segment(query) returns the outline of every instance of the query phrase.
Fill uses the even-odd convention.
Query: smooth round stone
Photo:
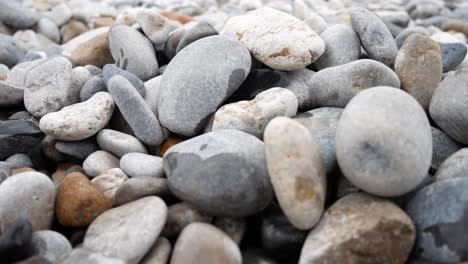
[[[107,88],[104,80],[103,77],[95,75],[96,76],[94,76],[87,80],[81,88],[80,92],[80,101],[83,102],[89,99],[95,94],[99,92],[103,92],[107,91]]]
[[[183,229],[188,225],[194,222],[198,222],[211,223],[212,217],[196,209],[193,205],[183,202],[172,205],[168,207],[168,214],[166,223],[162,231],[161,235],[162,235],[171,239],[173,238],[177,238]]]
[[[439,84],[432,97],[429,107],[429,112],[431,117],[439,127],[453,139],[462,144],[468,144],[468,112],[465,111],[466,105],[464,97],[468,90],[468,86],[464,85],[468,82],[468,69],[461,69],[459,70],[450,72],[444,80]]]
[[[31,242],[28,247],[30,252],[35,256],[39,256],[43,258],[51,263],[61,263],[61,260],[67,256],[72,250],[72,246],[65,236],[59,233],[51,230],[44,230],[40,231],[37,231],[32,234]]]
[[[86,25],[82,22],[77,20],[72,19],[66,24],[61,27],[62,43],[66,43],[71,40],[80,35],[88,31],[88,29]]]
[[[268,178],[265,162],[264,143],[257,138],[244,132],[233,130],[218,130],[185,141],[173,146],[164,154],[163,163],[165,172],[167,176],[171,192],[180,199],[193,204],[201,210],[216,216],[224,216],[241,217],[259,212],[271,202],[272,196],[272,188]]]
[[[464,43],[452,42],[454,43],[443,43],[439,42],[438,44],[439,44],[441,52],[443,67],[443,72],[448,72],[454,69],[459,65],[460,65],[466,56],[467,54],[467,45]]]
[[[204,21],[200,22],[194,26],[186,30],[183,36],[180,40],[178,44],[176,49],[176,53],[180,52],[181,50],[190,44],[196,41],[205,37],[216,35],[219,33],[208,23]]]
[[[109,80],[108,86],[108,90],[113,97],[117,106],[118,106],[120,111],[137,138],[146,145],[157,145],[161,144],[165,137],[164,132],[161,127],[157,118],[146,103],[143,98],[129,81],[122,76],[116,75]]]
[[[0,81],[0,107],[4,109],[13,108],[15,108],[19,106],[23,106],[24,88],[7,82]]]
[[[80,66],[79,66],[72,69],[72,75],[70,88],[69,93],[67,99],[64,104],[64,106],[67,106],[80,102],[80,95],[82,88],[87,81],[92,78],[92,76],[88,69],[84,67]]]
[[[353,193],[342,198],[333,204],[326,212],[318,225],[309,233],[302,249],[299,264],[314,263],[345,263],[349,261],[357,263],[369,262],[376,263],[405,263],[411,251],[415,238],[415,228],[411,220],[405,212],[391,202],[362,193]]]
[[[79,160],[84,160],[95,151],[99,150],[99,146],[96,143],[94,139],[84,139],[86,140],[74,141],[58,141],[55,143],[55,147],[57,151],[68,156],[75,158]]]
[[[193,223],[184,228],[184,229],[177,240],[172,253],[171,264],[200,263],[221,263],[238,264],[242,263],[242,256],[238,246],[224,233],[217,228],[209,224],[203,223]]]
[[[344,108],[351,99],[360,92],[371,87],[382,86],[400,87],[400,81],[397,75],[388,67],[377,61],[367,59],[363,59],[338,66],[326,68],[314,74],[308,84],[310,108],[327,107],[339,107]]]
[[[134,74],[130,72],[120,68],[116,67],[115,64],[108,64],[103,67],[103,76],[106,86],[107,86],[109,81],[113,76],[118,75],[119,75],[127,79],[135,88],[142,97],[145,97],[146,93],[146,90],[143,81],[138,77]]]
[[[32,26],[38,21],[39,15],[30,9],[23,6],[17,1],[0,1],[0,21],[14,28],[21,29],[28,28]]]
[[[37,32],[47,37],[53,41],[57,43],[59,43],[61,38],[59,29],[55,23],[50,19],[46,17],[42,17],[37,23]]]
[[[135,137],[115,130],[107,129],[102,129],[97,136],[97,141],[101,149],[109,152],[115,155],[120,158],[128,153],[141,153],[146,154],[147,150],[145,146]]]
[[[111,200],[107,197],[91,183],[87,177],[80,173],[76,172],[70,174],[65,177],[58,188],[56,208],[56,212],[57,218],[62,225],[73,227],[83,227],[87,226],[102,213],[112,208]]]
[[[0,186],[0,222],[1,230],[3,231],[20,218],[25,218],[31,222],[34,231],[38,230],[49,229],[52,223],[54,213],[55,197],[56,193],[54,183],[45,175],[38,172],[23,172],[15,175],[6,179]]]
[[[440,165],[435,174],[435,179],[436,181],[449,179],[463,177],[468,177],[468,148],[462,148],[451,155]]]
[[[10,165],[11,169],[21,168],[30,167],[34,167],[33,163],[29,157],[29,156],[23,153],[19,153],[11,156],[7,159],[4,161],[6,162]]]
[[[164,54],[165,54],[167,58],[172,59],[176,54],[176,50],[177,46],[185,33],[188,27],[189,26],[181,26],[183,27],[179,27],[171,32],[168,37],[164,46]]]
[[[468,201],[468,196],[465,189],[468,188],[468,178],[462,177],[442,180],[425,187],[416,193],[406,207],[406,211],[413,221],[416,227],[417,235],[415,250],[425,259],[432,261],[443,263],[460,263],[468,260],[467,255],[467,245],[463,231],[465,226],[466,212]]]
[[[84,263],[91,264],[127,264],[125,261],[117,258],[109,257],[99,254],[101,253],[95,252],[84,248],[80,248],[76,247],[78,248],[73,249],[66,259],[65,259],[60,263],[63,264],[80,264]]]
[[[431,165],[431,169],[438,170],[439,166],[450,156],[462,148],[463,146],[452,139],[446,134],[442,131],[431,126],[432,137],[433,141],[433,151]]]
[[[352,27],[359,36],[362,45],[370,58],[383,63],[388,66],[393,66],[398,50],[397,46],[393,37],[389,30],[382,20],[378,16],[372,12],[362,8],[354,8],[351,12]]]
[[[44,135],[37,125],[33,122],[29,120],[8,120],[4,121],[0,121],[0,159],[5,159],[10,156],[19,153],[28,153],[34,149],[42,140],[44,137]]]
[[[88,176],[94,177],[99,175],[113,168],[119,168],[119,159],[110,153],[102,150],[99,150],[89,155],[83,163],[83,168]]]
[[[72,11],[68,5],[64,3],[62,3],[53,7],[51,11],[47,13],[47,16],[53,20],[56,24],[57,26],[61,26],[63,25],[71,19],[72,15]]]
[[[48,113],[59,111],[64,105],[69,95],[71,82],[72,66],[69,60],[63,57],[56,57],[47,60],[29,70],[27,73],[25,81],[24,102],[26,109],[33,115],[37,117],[42,117]]]
[[[98,92],[85,102],[75,104],[68,106],[57,112],[47,114],[40,120],[39,125],[42,131],[48,135],[55,137],[56,139],[73,141],[85,139],[91,137],[104,127],[109,121],[113,113],[114,107],[114,101],[109,93],[105,92]]]
[[[143,198],[112,209],[99,216],[89,227],[84,238],[83,247],[100,253],[106,256],[118,258],[123,260],[130,264],[137,264],[141,260],[152,246],[158,237],[166,221],[167,213],[167,207],[163,200],[157,197],[152,196]]]
[[[306,230],[311,228],[319,221],[324,210],[326,187],[326,176],[320,154],[320,147],[312,137],[307,128],[297,121],[286,117],[277,117],[268,123],[264,133],[265,153],[268,172],[276,197],[282,209],[291,223],[297,228],[302,230]]]
[[[270,8],[260,8],[245,15],[232,17],[226,23],[221,33],[236,39],[246,46],[256,59],[274,69],[288,71],[301,69],[317,60],[325,52],[325,43],[307,24],[292,16],[277,10]]]
[[[163,237],[159,237],[140,263],[141,264],[164,264],[168,263],[172,248],[172,246],[169,240]]]
[[[0,63],[4,64],[9,67],[11,68],[17,64],[19,60],[23,57],[24,53],[24,50],[20,47],[18,45],[13,37],[7,35],[1,34],[0,35]]]
[[[103,72],[104,71],[100,68],[93,65],[85,65],[84,67],[90,72],[92,76],[101,75]]]
[[[176,55],[167,66],[162,78],[160,96],[158,107],[158,116],[162,125],[171,131],[186,136],[193,136],[202,130],[206,124],[211,114],[215,112],[219,105],[237,89],[247,76],[251,65],[251,60],[249,52],[241,43],[228,37],[219,35],[203,38],[193,43]]]
[[[76,63],[83,66],[86,65],[94,65],[100,68],[107,64],[115,62],[109,49],[108,38],[108,33],[101,33],[86,41],[77,46],[71,53],[71,59]]]
[[[6,229],[2,229],[2,233],[0,236],[0,258],[4,261],[8,263],[21,260],[29,256],[31,254],[26,250],[32,236],[32,226],[30,222],[26,219],[20,218],[10,225]]]
[[[225,105],[222,107],[215,113],[212,128],[213,131],[223,129],[230,129],[239,130],[253,135],[259,138],[263,138],[263,132],[267,124],[276,117],[282,116],[291,117],[296,115],[298,107],[298,101],[293,92],[283,88],[272,88],[258,94],[252,101],[242,101]]]
[[[113,200],[115,194],[117,190],[125,181],[129,179],[127,175],[119,168],[115,168],[107,171],[99,175],[91,180],[94,187],[100,191],[106,196],[110,199]]]
[[[443,67],[440,48],[436,41],[420,34],[413,34],[406,39],[395,60],[395,71],[400,79],[402,88],[414,97],[423,107],[426,111],[428,109],[431,98],[442,77],[442,71]]]
[[[122,183],[117,190],[114,195],[113,202],[114,206],[117,206],[131,202],[147,196],[152,196],[165,197],[169,196],[169,191],[167,182],[167,178],[145,177],[138,177],[136,178],[131,178]]]
[[[135,30],[125,25],[118,25],[111,28],[108,35],[109,47],[113,58],[117,66],[134,74],[144,81],[152,78],[156,76],[158,71],[158,64],[155,52],[151,42],[142,34]]]
[[[343,24],[339,24],[327,28],[320,36],[325,43],[326,49],[322,56],[320,56],[314,64],[318,70],[345,64],[359,59],[361,52],[361,44],[358,36],[354,30],[348,25]]]
[[[145,82],[144,85],[146,92],[145,100],[146,104],[150,107],[151,110],[157,117],[158,113],[158,105],[160,97],[161,85],[162,75],[160,75],[156,77]]]
[[[426,28],[418,26],[414,26],[416,27],[409,27],[405,29],[401,32],[395,37],[395,41],[397,45],[397,46],[399,50],[405,41],[409,36],[417,33],[425,36],[429,36],[430,34],[428,30]]]
[[[141,27],[144,33],[152,43],[155,49],[160,51],[164,50],[164,46],[169,35],[169,33],[175,29],[175,24],[165,17],[161,15],[158,11],[150,9],[141,9],[137,14],[137,22]]]
[[[398,89],[390,87],[375,87],[364,91],[355,96],[343,111],[339,120],[336,133],[336,153],[339,166],[346,177],[352,184],[369,193],[386,197],[402,195],[409,192],[415,188],[424,180],[430,167],[432,156],[432,137],[429,122],[424,111],[417,101],[410,95]]]
[[[123,171],[131,177],[140,177],[144,176],[151,177],[164,177],[163,162],[163,158],[155,156],[141,153],[128,153],[121,157],[120,166]]]

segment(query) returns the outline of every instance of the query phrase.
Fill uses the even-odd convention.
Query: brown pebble
[[[89,65],[93,65],[102,68],[104,65],[109,64],[114,62],[111,54],[109,49],[107,33],[103,33],[96,36],[81,44],[75,49],[73,51],[71,55],[71,59],[75,62],[82,66]]]
[[[80,21],[76,20],[70,20],[68,23],[63,26],[61,30],[62,38],[62,43],[65,43],[77,36],[88,31],[88,29],[86,25]]]
[[[441,28],[444,31],[454,31],[462,33],[467,37],[468,37],[468,23],[465,23],[461,21],[449,21],[451,22],[447,22],[442,25]]]
[[[26,168],[17,168],[12,170],[12,175],[13,175],[25,172],[31,171],[35,171],[34,169],[25,167]]]
[[[93,28],[95,29],[101,27],[105,27],[113,25],[114,21],[114,18],[112,17],[106,16],[108,17],[99,17],[93,21]]]
[[[177,21],[183,24],[187,23],[192,21],[192,17],[185,15],[181,13],[176,12],[172,12],[166,11],[168,12],[161,12],[160,14],[168,18],[169,19]]]
[[[169,137],[161,144],[160,149],[160,156],[162,157],[167,150],[171,147],[183,141],[182,139],[174,137]]]

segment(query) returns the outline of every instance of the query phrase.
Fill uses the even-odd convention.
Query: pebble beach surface
[[[0,0],[0,263],[43,264],[351,264],[405,264],[468,263],[468,107],[468,0],[43,0]]]

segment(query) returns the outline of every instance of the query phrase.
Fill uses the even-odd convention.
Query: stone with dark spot
[[[424,180],[430,167],[432,155],[432,139],[431,130],[428,119],[422,107],[413,97],[399,89],[388,87],[376,87],[365,90],[354,97],[343,111],[339,120],[336,133],[336,153],[339,166],[345,176],[352,184],[365,191],[372,194],[389,197],[402,195],[409,192],[415,188]]]
[[[191,44],[178,53],[171,61],[164,72],[161,83],[158,108],[158,116],[162,125],[175,133],[187,136],[193,136],[202,130],[210,117],[226,98],[230,96],[242,83],[250,70],[251,60],[248,50],[240,43],[228,37],[217,35],[203,38]]]
[[[190,44],[196,41],[205,37],[216,35],[219,33],[207,22],[199,22],[199,23],[192,27],[186,30],[183,36],[179,42],[176,49],[176,53],[180,52],[181,50]]]
[[[415,252],[425,259],[442,263],[459,263],[464,261],[468,261],[468,239],[465,233],[466,226],[468,225],[468,194],[466,190],[468,187],[468,178],[463,177],[459,178],[447,179],[438,181],[418,191],[408,204],[406,210],[416,226],[417,236],[415,248]]]
[[[108,64],[103,67],[103,76],[105,83],[106,87],[107,86],[109,81],[113,76],[118,75],[122,76],[123,77],[129,81],[135,88],[142,97],[145,97],[146,93],[146,90],[143,81],[138,77],[134,74],[130,72],[123,69],[119,68],[114,64]]]
[[[216,216],[224,216],[241,217],[259,212],[272,201],[272,187],[268,178],[265,162],[264,144],[258,138],[243,132],[235,130],[218,130],[185,141],[171,147],[165,154],[163,158],[164,169],[168,179],[169,187],[173,194],[183,201],[190,203],[203,211]],[[208,145],[204,150],[200,150],[204,144]]]

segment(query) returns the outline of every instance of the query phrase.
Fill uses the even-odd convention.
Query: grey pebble
[[[111,154],[107,152],[102,150],[98,150],[89,155],[83,162],[83,168],[88,176],[94,177],[99,175],[113,168],[119,168],[119,159]]]
[[[452,139],[445,133],[437,128],[431,127],[433,146],[433,151],[431,165],[431,170],[438,170],[439,166],[450,156],[462,148],[463,146]]]
[[[34,25],[37,21],[39,17],[38,14],[27,8],[22,6],[19,2],[15,1],[0,1],[0,21],[14,28],[21,29],[28,28]]]
[[[33,163],[28,155],[22,153],[18,153],[11,156],[7,159],[5,161],[9,164],[12,169],[21,168],[32,168],[34,167]]]
[[[97,141],[99,145],[102,149],[111,153],[117,156],[117,157],[121,157],[128,153],[142,153],[146,154],[147,150],[145,146],[136,138],[133,136],[123,133],[119,131],[108,129],[102,129],[97,136]]]
[[[243,218],[220,217],[219,217],[216,217],[213,222],[213,224],[227,234],[235,243],[239,245],[241,242],[244,236],[246,230],[247,224],[246,220]]]
[[[160,75],[145,82],[144,84],[146,91],[145,101],[146,103],[150,108],[153,113],[157,116],[158,116],[158,105],[160,97],[160,91],[162,75]]]
[[[160,236],[156,241],[152,247],[145,256],[143,260],[139,263],[142,264],[164,264],[168,263],[172,248],[170,241],[164,237]]]
[[[175,29],[176,25],[173,21],[161,15],[158,11],[150,9],[143,9],[138,11],[136,19],[138,23],[141,27],[144,33],[149,39],[152,43],[157,51],[163,51],[165,43],[167,40],[171,31]]]
[[[72,247],[69,241],[61,234],[57,232],[50,230],[40,230],[42,231],[37,231],[32,234],[31,242],[29,245],[29,250],[36,256],[40,256],[54,264],[60,264],[63,259],[72,251]]]
[[[84,67],[88,69],[92,76],[95,76],[103,73],[103,70],[100,68],[94,65],[85,65]]]
[[[84,160],[90,155],[100,149],[95,139],[91,138],[77,141],[56,141],[55,148],[61,153],[79,160]]]
[[[107,90],[105,82],[102,76],[94,75],[84,83],[84,84],[81,88],[79,96],[80,96],[80,101],[84,102],[90,98],[95,94],[102,91],[106,91]]]
[[[166,178],[146,177],[139,177],[135,178],[131,178],[122,183],[119,187],[115,193],[113,200],[113,205],[117,206],[131,202],[147,196],[157,196],[165,198],[169,196],[169,191]]]
[[[60,43],[61,36],[60,33],[58,26],[50,18],[44,17],[40,19],[39,20],[37,24],[37,33],[39,33],[47,37],[56,43]]]
[[[196,41],[205,37],[216,35],[219,33],[208,23],[206,22],[199,22],[199,23],[185,31],[184,35],[183,36],[179,42],[176,49],[176,53],[178,53],[184,48],[190,44]]]
[[[68,96],[66,101],[64,105],[66,106],[81,102],[80,97],[81,92],[82,88],[87,81],[92,78],[92,76],[88,69],[84,67],[80,66],[79,66],[72,69],[72,74],[70,88]]]
[[[25,119],[26,120],[31,119],[34,117],[27,111],[20,111],[11,115],[8,119],[11,120]]]
[[[184,202],[180,203],[174,204],[168,207],[168,211],[167,220],[165,225],[161,233],[161,235],[171,239],[177,238],[184,228],[191,223],[198,222],[211,223],[212,217],[205,213],[199,210],[192,205]]]
[[[22,58],[25,53],[23,49],[19,46],[14,38],[10,36],[2,34],[0,34],[0,63],[5,65],[11,68],[16,65],[18,61]],[[0,2],[0,9],[2,4]]]
[[[468,177],[468,148],[462,148],[457,151],[444,160],[437,170],[434,176],[436,181],[454,178],[463,177]]]
[[[19,106],[23,106],[24,88],[10,83],[5,81],[0,81],[0,108],[7,108],[5,109],[11,108],[9,109],[14,108]]]
[[[72,15],[72,11],[68,5],[64,3],[62,3],[53,7],[50,12],[47,13],[47,15],[57,26],[61,26],[63,25],[71,19]]]
[[[130,72],[123,69],[117,67],[113,64],[106,64],[103,68],[103,77],[106,85],[108,85],[109,80],[115,75],[119,75],[123,77],[129,81],[135,88],[142,97],[145,97],[146,93],[146,89],[145,89],[143,81],[138,77],[134,74]]]
[[[131,177],[145,177],[143,176],[152,177],[163,177],[164,175],[163,165],[163,161],[161,157],[159,157],[142,153],[127,153],[121,157],[120,162],[120,167],[125,173]]]
[[[440,46],[443,66],[443,72],[448,72],[452,70],[461,64],[467,54],[467,45],[464,43],[453,42],[451,43],[446,43],[438,42],[439,46]]]
[[[406,39],[411,35],[417,33],[422,35],[429,36],[430,34],[428,30],[426,28],[418,26],[414,26],[416,27],[409,27],[405,29],[401,32],[395,37],[395,41],[397,45],[398,48],[402,48],[401,47]]]

